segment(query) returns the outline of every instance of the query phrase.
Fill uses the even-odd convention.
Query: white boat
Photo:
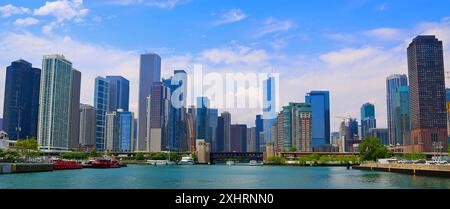
[[[251,160],[249,164],[251,166],[257,166],[258,164],[259,163],[255,160]]]
[[[235,164],[234,161],[226,161],[226,164],[229,165],[234,165]]]
[[[181,165],[194,165],[195,163],[194,164],[194,159],[191,157],[182,157],[181,161],[178,163]]]

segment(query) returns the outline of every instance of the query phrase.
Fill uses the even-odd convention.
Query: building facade
[[[41,70],[37,68],[33,68],[31,63],[24,60],[18,60],[11,63],[11,65],[7,67],[4,94],[3,119],[3,124],[0,128],[8,134],[10,140],[32,138],[37,136],[38,117],[39,105],[39,95],[41,74]]]
[[[245,125],[239,124],[235,124],[230,126],[231,146],[231,152],[246,152],[247,150],[247,126]]]
[[[96,142],[96,111],[94,107],[89,105],[81,105],[80,110],[80,141],[79,139],[82,150],[88,151],[94,148],[95,148]]]
[[[330,144],[330,106],[329,91],[312,91],[305,96],[305,102],[311,104],[312,110],[312,146],[321,146],[326,144]]]
[[[94,104],[96,111],[96,149],[101,151],[106,149],[105,139],[106,123],[106,114],[109,109],[109,95],[110,97],[109,88],[109,83],[107,79],[98,76],[95,80]]]
[[[361,127],[360,138],[363,140],[368,135],[369,129],[374,128],[376,128],[375,108],[375,107],[376,106],[370,103],[366,103],[364,104],[363,104],[360,110],[361,114],[360,113],[361,121]]]
[[[388,129],[386,128],[371,128],[370,130],[369,128],[368,136],[372,137],[379,138],[382,144],[387,146],[389,145],[388,136]]]
[[[410,144],[410,127],[409,92],[409,87],[405,86],[401,86],[403,87],[396,88],[394,91],[393,101],[395,122],[394,125],[395,129],[394,136],[396,140],[394,145],[399,145]]]
[[[71,103],[72,63],[64,58],[62,55],[47,55],[43,57],[43,66],[41,76],[40,86],[38,132],[38,141],[39,149],[45,152],[66,151],[69,149],[69,143]]]
[[[430,152],[434,150],[434,143],[441,143],[444,150],[447,150],[447,118],[445,109],[446,103],[445,80],[443,52],[443,43],[434,36],[417,36],[410,44],[407,51],[408,57],[408,71],[410,86],[410,105],[411,138],[406,150],[409,152]]]
[[[106,76],[106,80],[108,81],[109,85],[109,104],[108,111],[112,112],[113,111],[118,111],[116,110],[121,109],[124,111],[129,111],[129,92],[130,84],[128,80],[121,76]]]
[[[160,82],[161,76],[161,57],[156,54],[144,54],[140,56],[139,84],[138,112],[138,125],[137,148],[138,151],[146,151],[148,147],[147,140],[149,138],[147,129],[149,126],[147,123],[147,99],[151,94],[153,82]]]
[[[71,87],[70,102],[69,128],[69,149],[72,150],[78,150],[80,143],[80,134],[79,136],[80,130],[80,103],[81,81],[81,72],[75,69],[72,69]]]
[[[311,104],[307,103],[290,103],[289,106],[283,107],[284,137],[284,144],[283,148],[291,151],[306,152],[312,152],[312,109]]]

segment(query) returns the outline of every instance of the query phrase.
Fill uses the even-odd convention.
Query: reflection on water
[[[16,174],[0,175],[0,188],[68,188],[121,189],[156,188],[169,189],[173,188],[192,189],[198,188],[203,189],[217,188],[228,189],[241,188],[270,189],[274,188],[299,189],[335,188],[340,189],[383,189],[440,188],[450,189],[450,179],[406,175],[391,173],[362,171],[336,167],[296,167],[256,166],[233,166],[219,165],[209,166],[205,165],[161,167],[129,165],[131,166],[119,169],[105,170],[86,169],[69,171],[60,171],[41,173]]]

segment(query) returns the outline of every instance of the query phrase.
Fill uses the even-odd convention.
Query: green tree
[[[100,154],[95,148],[91,150],[89,154],[89,157],[100,157],[101,156],[101,152]]]
[[[8,149],[10,150],[5,150],[0,153],[0,157],[4,159],[3,160],[7,161],[12,162],[16,161],[19,156],[20,158],[20,153],[15,150],[14,150]]]
[[[268,160],[269,165],[270,164],[277,165],[284,165],[286,163],[286,159],[282,157],[276,156],[272,157],[271,156]]]
[[[64,159],[80,160],[87,159],[88,155],[87,153],[79,152],[70,152],[66,153],[63,153],[59,156]]]
[[[137,153],[135,157],[135,160],[139,160],[140,161],[145,159],[145,157],[143,153]]]
[[[364,139],[360,145],[359,146],[360,151],[361,159],[367,161],[375,161],[379,159],[384,158],[390,157],[392,156],[392,152],[387,149],[387,147],[382,144],[381,145],[381,140],[378,138],[373,137],[369,137],[365,139]]]
[[[16,149],[25,157],[28,162],[31,157],[36,157],[40,156],[40,154],[38,150],[38,143],[36,139],[34,138],[31,139],[22,139],[17,141],[16,145]]]

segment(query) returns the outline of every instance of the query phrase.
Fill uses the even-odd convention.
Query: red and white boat
[[[53,161],[53,170],[70,170],[77,169],[81,169],[84,167],[81,164],[76,161],[62,160],[55,160],[57,161]]]

